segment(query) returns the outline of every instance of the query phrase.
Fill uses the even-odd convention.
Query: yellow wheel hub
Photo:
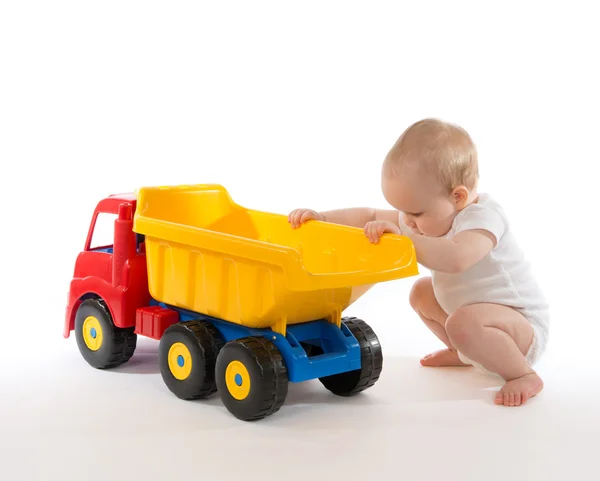
[[[168,355],[168,366],[173,376],[180,381],[187,379],[190,375],[192,370],[192,359],[190,351],[183,343],[177,342],[170,347]]]
[[[103,334],[102,327],[99,320],[94,316],[89,316],[84,320],[83,327],[83,338],[85,343],[88,348],[93,351],[97,351],[102,346],[103,338]]]
[[[226,385],[228,390],[232,397],[239,401],[244,400],[249,395],[251,384],[249,372],[245,366],[239,361],[231,361],[227,367],[225,375]]]

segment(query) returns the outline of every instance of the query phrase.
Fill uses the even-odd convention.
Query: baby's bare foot
[[[456,352],[449,349],[444,349],[427,355],[420,361],[423,366],[433,367],[454,366],[467,366],[467,364],[463,363],[459,358]]]
[[[519,378],[508,381],[505,384],[497,394],[495,400],[495,404],[507,406],[511,407],[518,406],[527,402],[527,400],[541,392],[543,388],[543,380],[535,373],[530,373]]]

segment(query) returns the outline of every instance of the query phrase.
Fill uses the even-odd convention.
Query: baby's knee
[[[409,295],[409,302],[412,308],[416,311],[421,310],[423,306],[433,295],[433,288],[432,281],[431,277],[425,277],[417,280],[413,286]]]
[[[480,323],[478,318],[468,309],[458,309],[446,319],[445,328],[448,337],[455,346],[468,344],[476,335],[477,329],[480,329]]]

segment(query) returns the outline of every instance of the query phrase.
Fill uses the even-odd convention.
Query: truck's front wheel
[[[115,327],[110,313],[104,301],[97,299],[86,299],[78,308],[75,321],[75,331],[77,344],[82,357],[93,367],[100,369],[112,368],[127,362],[132,356],[136,348],[137,338],[133,328],[123,329]]]

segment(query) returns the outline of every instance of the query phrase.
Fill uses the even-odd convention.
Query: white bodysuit
[[[440,305],[448,315],[462,306],[478,303],[493,303],[510,306],[521,312],[534,328],[534,339],[526,355],[528,362],[532,365],[538,360],[545,350],[549,337],[549,306],[531,270],[530,266],[512,232],[507,218],[501,206],[487,194],[479,194],[478,202],[468,206],[457,215],[450,230],[445,237],[451,239],[461,231],[477,229],[490,231],[497,238],[497,244],[481,261],[463,272],[455,274],[432,271],[432,278],[434,293]],[[458,353],[461,360],[468,364],[477,364]]]

